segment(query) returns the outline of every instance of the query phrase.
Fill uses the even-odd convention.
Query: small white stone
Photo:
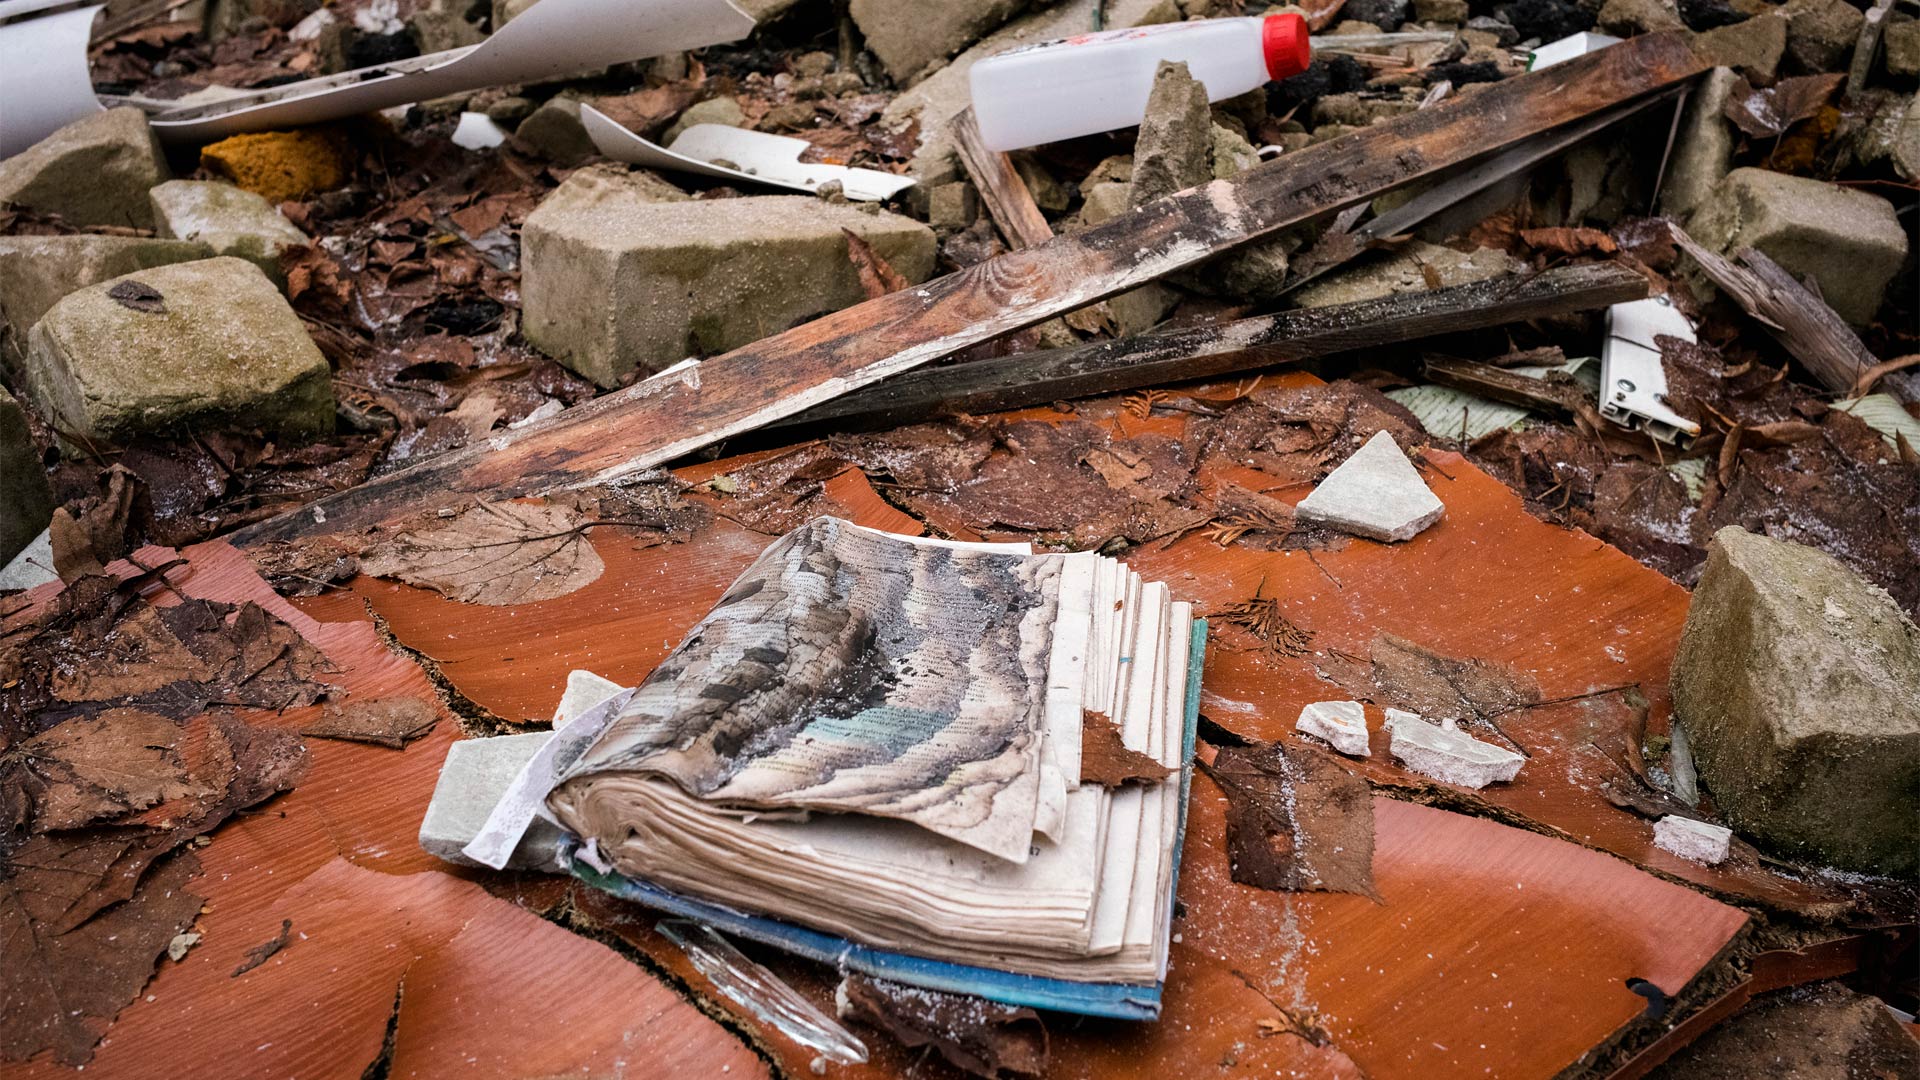
[[[1412,713],[1397,709],[1386,709],[1386,723],[1391,735],[1390,749],[1393,756],[1414,771],[1443,782],[1473,789],[1482,788],[1491,783],[1512,781],[1525,759],[1521,754],[1477,739],[1457,728],[1451,720],[1437,726]]]
[[[1303,708],[1296,724],[1297,730],[1329,742],[1339,753],[1360,757],[1370,756],[1369,738],[1362,703],[1355,701],[1324,701],[1309,704]]]
[[[1654,827],[1655,845],[1662,849],[1686,859],[1708,865],[1718,864],[1728,858],[1732,833],[1730,829],[1697,820],[1669,814],[1657,821]]]
[[[1381,431],[1367,441],[1298,504],[1295,511],[1305,520],[1321,522],[1356,535],[1389,542],[1408,540],[1442,518],[1445,509],[1388,432]]]

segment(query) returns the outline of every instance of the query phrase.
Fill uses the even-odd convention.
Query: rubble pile
[[[109,4],[83,28],[92,98],[0,162],[0,939],[36,942],[29,975],[0,974],[0,1059],[27,1072],[139,1072],[166,1017],[147,979],[229,1021],[302,996],[301,952],[329,958],[325,993],[365,997],[368,1076],[453,1060],[464,1034],[420,1005],[465,957],[525,996],[608,981],[647,987],[686,1037],[641,1071],[722,1058],[768,1075],[1097,1075],[1244,1062],[1298,1075],[1793,1076],[1891,1075],[1914,1062],[1913,917],[1920,837],[1920,11],[1908,0],[991,0],[639,0],[670,30],[721,42],[577,71],[557,55],[535,77],[446,92],[449,65],[509,65],[501,31],[545,0],[206,0]],[[965,996],[828,967],[648,911],[545,817],[505,875],[462,854],[551,744],[543,728],[647,677],[770,539],[825,516],[917,537],[1119,558],[1206,619],[1184,755],[1102,723],[1084,750],[1123,805],[1183,758],[1172,960],[1141,1035],[1052,1017],[1073,1003]],[[1101,31],[1169,44],[1137,73],[1138,125],[1009,151],[990,150],[969,106],[984,59]],[[1230,97],[1173,44],[1193,21],[1286,17],[1313,31],[1307,70]],[[1597,953],[1513,953],[1514,1028],[1475,1032],[1459,953],[1495,936],[1509,904],[1516,943],[1591,932]],[[1380,975],[1335,948],[1339,932],[1406,945],[1410,1035],[1326,1008]],[[568,1049],[502,1024],[502,1076],[628,1067],[624,1020]],[[535,972],[503,942],[406,921],[433,905],[560,942],[567,972]],[[372,940],[421,958],[406,971],[301,932],[309,917],[356,941],[357,894],[385,891]],[[273,886],[240,896],[230,842],[297,851]],[[325,98],[409,78],[438,90],[378,111],[325,112]],[[0,44],[75,17],[0,11]],[[57,108],[61,88],[12,82],[32,121]],[[722,711],[747,691],[719,678],[693,697]],[[244,943],[193,911],[243,910]],[[53,859],[79,876],[72,897],[45,883]],[[311,122],[259,122],[293,101]],[[835,701],[857,727],[878,708]]]

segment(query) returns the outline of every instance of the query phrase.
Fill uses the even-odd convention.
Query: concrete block
[[[42,213],[59,214],[68,224],[150,228],[154,222],[146,191],[171,176],[144,112],[131,106],[106,110],[67,125],[22,152],[0,162],[0,203],[11,203]]]
[[[1686,731],[1701,779],[1731,826],[1777,853],[1852,869],[1911,876],[1920,865],[1920,632],[1888,595],[1821,551],[1728,527],[1716,534],[1690,608],[1670,679],[1676,716]]]
[[[1888,74],[1905,79],[1910,79],[1920,75],[1920,20],[1908,20],[1889,25],[1884,32],[1883,38],[1885,67]]]
[[[924,69],[955,54],[1002,25],[1029,5],[1027,0],[941,0],[937,3],[903,3],[898,0],[852,0],[848,11],[864,37],[868,48],[877,56],[895,81],[904,85]]]
[[[74,292],[54,305],[30,332],[24,369],[27,385],[42,414],[64,431],[110,444],[143,434],[191,430],[264,430],[298,438],[332,430],[334,409],[328,364],[285,299],[256,265],[233,257],[218,257],[144,270]]]
[[[1412,713],[1389,708],[1386,712],[1386,725],[1391,735],[1390,752],[1409,769],[1442,782],[1477,790],[1492,783],[1512,781],[1525,759],[1521,754],[1477,739],[1462,731],[1450,719],[1437,726]]]
[[[1691,39],[1696,52],[1717,66],[1736,69],[1752,78],[1771,79],[1777,74],[1787,43],[1787,20],[1782,16],[1770,13],[1752,17],[1741,22],[1699,33]]]
[[[1655,822],[1654,835],[1656,846],[1680,857],[1708,865],[1714,865],[1724,861],[1729,855],[1732,832],[1725,827],[1676,815],[1668,815]]]
[[[1659,195],[1661,212],[1684,222],[1697,207],[1711,200],[1728,174],[1736,133],[1723,110],[1739,77],[1730,67],[1717,67],[1704,78],[1688,100],[1676,140],[1671,168]]]
[[[557,95],[543,103],[524,119],[515,130],[514,135],[531,150],[556,163],[565,166],[576,164],[597,154],[597,148],[583,126],[580,116],[580,103],[572,97]]]
[[[1905,262],[1909,240],[1889,201],[1864,190],[1753,168],[1741,168],[1729,173],[1713,200],[1698,207],[1688,229],[1699,242],[1724,253],[1741,246],[1760,250],[1794,274],[1814,278],[1824,299],[1847,321],[1859,327],[1870,322],[1881,305],[1886,288]]]
[[[771,196],[663,203],[631,188],[613,184],[575,187],[571,178],[528,216],[523,229],[523,333],[534,346],[602,386],[615,385],[636,370],[655,372],[691,356],[723,353],[866,299],[848,255],[845,229],[857,234],[911,282],[923,281],[932,271],[935,249],[933,230],[909,218],[801,196]]]
[[[219,255],[227,255],[251,261],[279,285],[286,283],[280,255],[288,249],[307,245],[310,239],[262,196],[225,183],[212,181],[172,180],[155,186],[149,193],[158,232],[162,236],[203,243]]]
[[[1320,522],[1354,534],[1388,542],[1408,540],[1444,517],[1445,507],[1432,492],[1390,434],[1384,431],[1376,433],[1297,504],[1296,512],[1302,519]]]
[[[29,546],[48,525],[54,506],[52,494],[38,448],[32,440],[24,410],[4,388],[0,386],[0,565],[4,565]]]
[[[1342,754],[1359,757],[1370,756],[1369,739],[1363,705],[1357,701],[1324,701],[1309,704],[1303,708],[1296,724],[1297,730],[1326,741]]]
[[[1805,74],[1839,71],[1844,73],[1864,22],[1864,14],[1846,0],[1789,0],[1779,10],[1788,21],[1786,55],[1790,66],[1795,72]]]
[[[11,353],[23,353],[27,332],[58,300],[79,289],[143,269],[211,257],[213,249],[202,243],[149,238],[78,234],[55,236],[0,236],[0,324],[8,329]]]
[[[462,854],[460,850],[477,837],[501,797],[525,765],[551,737],[551,731],[461,740],[451,745],[419,831],[420,848],[439,859],[462,865],[479,865]],[[536,816],[508,864],[508,868],[553,873],[564,872],[557,858],[563,833],[555,823]]]

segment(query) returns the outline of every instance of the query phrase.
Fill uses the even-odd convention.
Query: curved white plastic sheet
[[[102,109],[91,84],[87,51],[93,20],[104,5],[95,5],[0,26],[0,159],[19,153],[61,127]],[[0,18],[15,16],[52,5],[28,0],[0,4]]]
[[[884,201],[916,182],[911,178],[875,170],[828,164],[803,163],[798,158],[810,146],[805,140],[716,124],[694,124],[679,135],[669,149],[645,139],[590,106],[583,104],[580,109],[582,124],[602,156],[626,163],[774,186],[812,194],[828,182],[839,181],[848,200]],[[741,168],[718,165],[715,161],[728,161]]]

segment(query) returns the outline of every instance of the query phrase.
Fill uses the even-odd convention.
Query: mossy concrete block
[[[1728,528],[1716,534],[1690,608],[1670,680],[1676,716],[1684,726],[1702,779],[1730,825],[1779,854],[1857,870],[1911,876],[1920,863],[1920,632],[1888,595],[1821,551]]]
[[[53,498],[37,446],[33,442],[23,409],[4,388],[0,388],[0,567],[31,543],[48,524],[54,507]]]
[[[27,332],[56,302],[74,291],[119,276],[154,267],[207,258],[214,253],[206,244],[168,239],[77,234],[56,236],[0,236],[0,325],[6,329],[11,349],[23,349]]]
[[[1743,246],[1758,249],[1793,273],[1814,278],[1827,303],[1847,321],[1859,327],[1868,323],[1879,309],[1887,287],[1906,260],[1909,240],[1889,201],[1864,190],[1756,168],[1741,168],[1730,172],[1712,200],[1699,207],[1688,229],[1699,242],[1724,253]]]
[[[636,370],[654,372],[692,356],[726,352],[865,299],[842,230],[857,234],[911,282],[923,281],[932,271],[936,240],[931,228],[904,217],[797,195],[663,203],[630,186],[604,182],[576,185],[572,177],[527,217],[523,230],[523,333],[534,346],[602,386],[615,385]]]
[[[43,213],[57,214],[71,225],[105,225],[148,228],[154,223],[146,191],[171,176],[144,112],[134,107],[123,107],[103,111],[67,125],[29,148],[0,162],[0,204],[13,204]]]
[[[329,366],[286,300],[256,265],[230,256],[147,269],[74,292],[54,305],[29,333],[25,380],[42,414],[66,434],[111,444],[140,435],[194,430],[262,430],[290,437],[314,436],[332,430],[334,409]]]
[[[284,285],[285,277],[280,258],[282,251],[306,245],[310,239],[262,196],[225,183],[210,181],[174,180],[156,186],[149,192],[159,235],[200,242],[212,248],[215,254],[240,257],[260,267],[276,284]]]

